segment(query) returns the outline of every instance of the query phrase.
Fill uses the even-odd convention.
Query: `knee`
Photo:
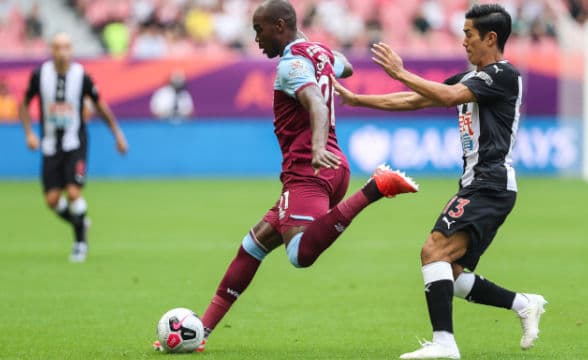
[[[297,268],[307,268],[313,265],[316,259],[317,258],[306,258],[298,256],[298,261],[295,263],[291,261],[292,264]]]
[[[242,248],[251,256],[261,262],[267,256],[268,252],[266,249],[264,249],[256,238],[254,233],[250,232],[243,238],[242,243]]]
[[[421,253],[421,260],[423,265],[437,261],[443,261],[451,263],[460,258],[466,253],[469,241],[469,235],[464,232],[459,232],[448,237],[439,232],[432,232],[423,246]]]
[[[300,243],[303,233],[301,232],[292,237],[292,238],[288,243],[286,247],[287,256],[292,265],[297,268],[305,268],[311,266],[314,260],[305,259],[306,257],[300,254]]]
[[[47,193],[45,197],[45,202],[49,209],[55,209],[59,203],[60,198],[60,194],[58,193]]]
[[[82,196],[81,192],[81,188],[71,186],[67,188],[67,196],[68,200],[70,203],[78,199]]]
[[[442,239],[434,233],[429,236],[425,242],[421,250],[421,261],[423,265],[436,261],[443,260],[443,252]]]

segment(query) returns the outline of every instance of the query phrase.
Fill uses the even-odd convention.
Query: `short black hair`
[[[512,20],[510,14],[501,6],[497,4],[483,4],[481,5],[474,5],[465,15],[466,19],[472,19],[474,28],[478,30],[481,38],[485,37],[487,33],[492,31],[497,34],[497,45],[501,52],[504,52],[504,48],[507,40],[511,32],[512,24]]]
[[[294,8],[290,2],[286,0],[266,0],[261,6],[263,9],[263,13],[268,20],[275,23],[280,19],[284,20],[285,23],[288,28],[295,31],[297,30],[297,19],[296,12]]]

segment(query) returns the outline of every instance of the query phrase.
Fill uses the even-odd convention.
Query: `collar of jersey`
[[[304,42],[306,40],[299,38],[289,43],[284,49],[284,51],[282,56],[284,56],[288,53],[290,53],[290,50],[292,46],[298,43]]]

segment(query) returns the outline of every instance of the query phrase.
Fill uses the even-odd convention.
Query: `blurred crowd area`
[[[180,57],[223,53],[258,54],[250,19],[253,9],[260,1],[244,0],[65,0],[70,11],[74,12],[90,26],[95,37],[101,44],[105,54],[138,58]],[[407,55],[431,54],[446,55],[460,54],[464,13],[473,2],[464,0],[291,0],[297,11],[300,28],[310,39],[328,44],[333,48],[356,54],[366,53],[373,42],[382,41],[393,44],[394,48]],[[558,39],[558,18],[564,16],[582,25],[588,16],[588,0],[498,0],[513,15],[513,36],[508,46],[531,45],[555,51],[561,45]],[[18,0],[0,0],[0,39],[4,47],[11,49],[11,55],[46,55],[46,40],[51,35],[44,32],[44,20],[39,11],[39,2],[23,10]]]

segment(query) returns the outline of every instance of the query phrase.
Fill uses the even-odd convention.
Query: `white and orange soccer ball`
[[[192,311],[186,308],[175,308],[165,313],[158,322],[157,332],[158,338],[162,351],[170,353],[185,353],[194,352],[201,343],[204,338],[204,327],[199,317]]]

